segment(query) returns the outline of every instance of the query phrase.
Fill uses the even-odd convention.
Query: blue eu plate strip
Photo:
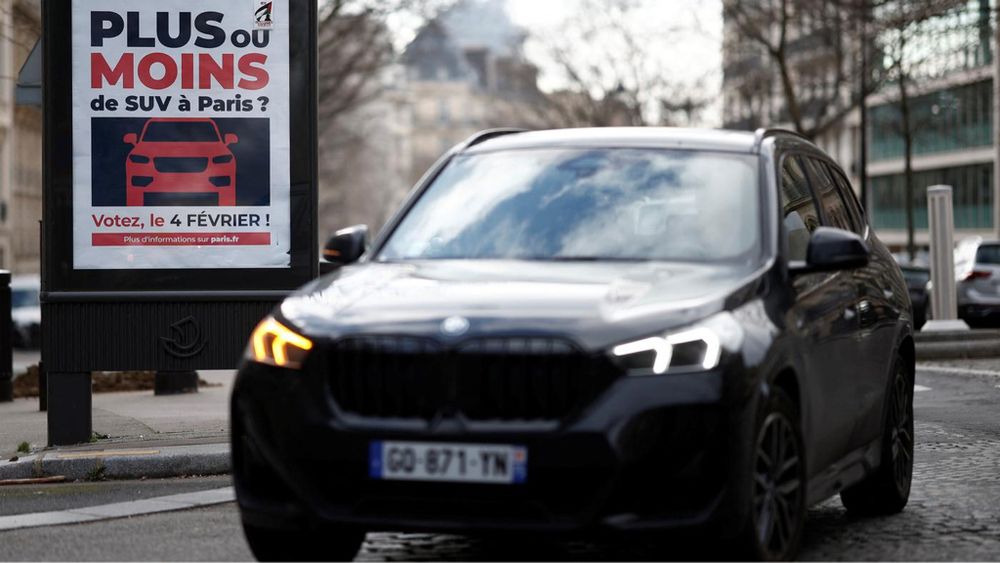
[[[527,479],[527,448],[519,447],[514,449],[513,456],[513,467],[512,482],[516,484],[525,483]]]
[[[373,479],[381,479],[383,474],[382,459],[382,441],[371,441],[369,448],[369,476]]]

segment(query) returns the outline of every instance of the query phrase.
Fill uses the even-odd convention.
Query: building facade
[[[956,239],[972,236],[995,237],[994,200],[997,196],[993,181],[993,146],[992,25],[995,0],[959,0],[954,8],[907,29],[911,45],[906,53],[913,146],[912,151],[915,241],[921,248],[928,245],[926,187],[937,184],[952,185],[954,192]],[[898,251],[906,246],[905,165],[898,83],[887,81],[873,94],[868,96],[867,150],[868,197],[866,205],[872,223],[888,246]],[[731,21],[724,26],[724,127],[750,129],[760,126],[789,126],[782,94],[776,85],[776,72],[764,52],[750,48]],[[860,112],[852,110],[815,141],[849,172],[857,190],[861,143]],[[822,56],[795,42],[795,38],[809,35],[798,28],[791,31],[790,51],[808,66],[811,57]],[[822,79],[803,82],[806,102],[811,91],[824,88]],[[880,60],[877,48],[872,65]],[[748,94],[766,92],[755,99]]]
[[[40,222],[42,215],[42,120],[41,107],[17,104],[15,98],[16,77],[41,34],[40,2],[36,0],[0,0],[0,75],[6,78],[0,86],[0,268],[11,270],[15,274],[39,273],[40,269]]]
[[[486,0],[463,0],[423,26],[403,52],[401,62],[406,70],[406,89],[412,102],[412,152],[410,180],[414,182],[446,151],[477,131],[493,127],[534,127],[544,122],[544,96],[537,87],[537,68],[525,59],[521,50],[526,36],[511,21],[502,3]]]

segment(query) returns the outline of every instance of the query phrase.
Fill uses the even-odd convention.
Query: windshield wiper
[[[643,262],[650,261],[650,258],[628,257],[594,256],[539,256],[535,257],[518,257],[517,259],[523,260],[542,261],[567,262],[598,262],[602,261],[617,262]]]

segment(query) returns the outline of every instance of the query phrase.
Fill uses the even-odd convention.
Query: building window
[[[992,79],[915,97],[910,100],[911,116],[911,128],[914,132],[912,154],[917,155],[930,154],[991,145],[992,125]],[[904,147],[900,109],[898,102],[871,108],[870,132],[871,145],[869,157],[873,161],[904,158]]]
[[[917,229],[928,229],[926,189],[931,186],[942,184],[951,186],[953,190],[954,220],[956,229],[970,229],[983,230],[993,228],[993,198],[992,181],[993,167],[992,162],[965,166],[917,172],[913,173],[914,224]],[[905,181],[903,173],[871,178],[871,215],[874,227],[884,229],[906,229]]]
[[[451,121],[451,117],[449,104],[447,99],[443,98],[439,100],[439,122],[443,124],[447,124]]]

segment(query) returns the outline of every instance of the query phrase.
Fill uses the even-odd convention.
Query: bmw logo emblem
[[[443,334],[451,336],[458,336],[464,334],[468,329],[470,325],[467,318],[460,316],[453,316],[445,319],[442,323],[440,329]]]

